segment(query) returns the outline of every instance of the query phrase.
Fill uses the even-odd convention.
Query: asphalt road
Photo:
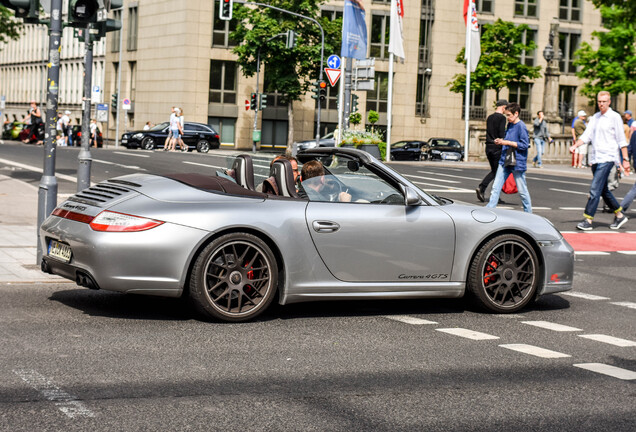
[[[494,315],[479,313],[463,300],[381,301],[298,304],[272,308],[256,321],[242,324],[220,324],[201,320],[184,301],[86,290],[69,283],[50,285],[13,284],[0,286],[0,431],[56,430],[171,430],[460,431],[632,431],[636,422],[636,304],[634,256],[614,251],[595,255],[577,254],[573,292],[543,297],[531,307],[516,315]],[[99,149],[93,152],[93,181],[141,170],[163,173],[185,170],[201,172],[227,166],[226,156]],[[581,215],[586,200],[587,173],[562,174],[532,169],[527,176],[536,212],[547,217],[561,230],[573,230]],[[401,163],[392,165],[427,190],[477,204],[474,189],[485,168],[424,163]],[[42,165],[42,148],[0,144],[0,173],[38,185],[41,174],[29,169]],[[74,193],[78,150],[61,148],[57,152],[57,172],[70,177],[59,179],[60,195]],[[610,215],[599,214],[599,231],[609,232]],[[518,195],[504,198],[514,208],[521,208]],[[622,184],[616,195],[621,197],[631,185]]]

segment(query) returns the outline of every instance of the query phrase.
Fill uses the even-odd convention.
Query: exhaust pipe
[[[98,286],[91,276],[87,273],[78,271],[76,274],[76,281],[77,285],[91,289],[95,290],[99,290]]]
[[[47,260],[42,259],[41,264],[41,271],[48,274],[53,274],[53,273],[49,265],[46,261]]]

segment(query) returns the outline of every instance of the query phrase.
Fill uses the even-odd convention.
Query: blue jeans
[[[533,162],[536,162],[538,166],[542,166],[542,161],[541,157],[544,152],[545,142],[543,139],[535,137],[534,142],[536,147],[537,155],[533,158]]]
[[[601,198],[602,197],[607,206],[615,213],[622,209],[613,194],[608,190],[608,178],[611,170],[614,165],[614,162],[605,162],[603,163],[593,164],[592,167],[593,179],[590,188],[589,198],[585,208],[584,216],[587,218],[592,219],[594,216]]]
[[[513,167],[505,167],[499,165],[492,188],[490,199],[486,207],[494,208],[498,205],[499,198],[503,185],[510,174],[512,173],[516,182],[523,206],[525,212],[532,213],[532,208],[531,199],[525,178],[525,171],[515,171]]]
[[[636,198],[636,182],[633,187],[628,191],[620,205],[621,205],[623,211],[627,211],[630,206],[635,198]]]

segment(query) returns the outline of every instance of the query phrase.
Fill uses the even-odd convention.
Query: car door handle
[[[314,230],[319,233],[329,233],[339,231],[340,227],[337,223],[329,221],[314,221],[312,224]]]

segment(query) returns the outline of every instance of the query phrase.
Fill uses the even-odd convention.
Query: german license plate
[[[125,144],[129,141],[127,139],[122,139],[122,144]]]
[[[458,156],[454,155],[445,155],[444,158],[446,160],[458,160],[459,158]]]
[[[67,245],[59,242],[55,240],[50,240],[48,250],[48,256],[53,257],[65,262],[69,262],[71,258],[72,254],[71,248]]]

